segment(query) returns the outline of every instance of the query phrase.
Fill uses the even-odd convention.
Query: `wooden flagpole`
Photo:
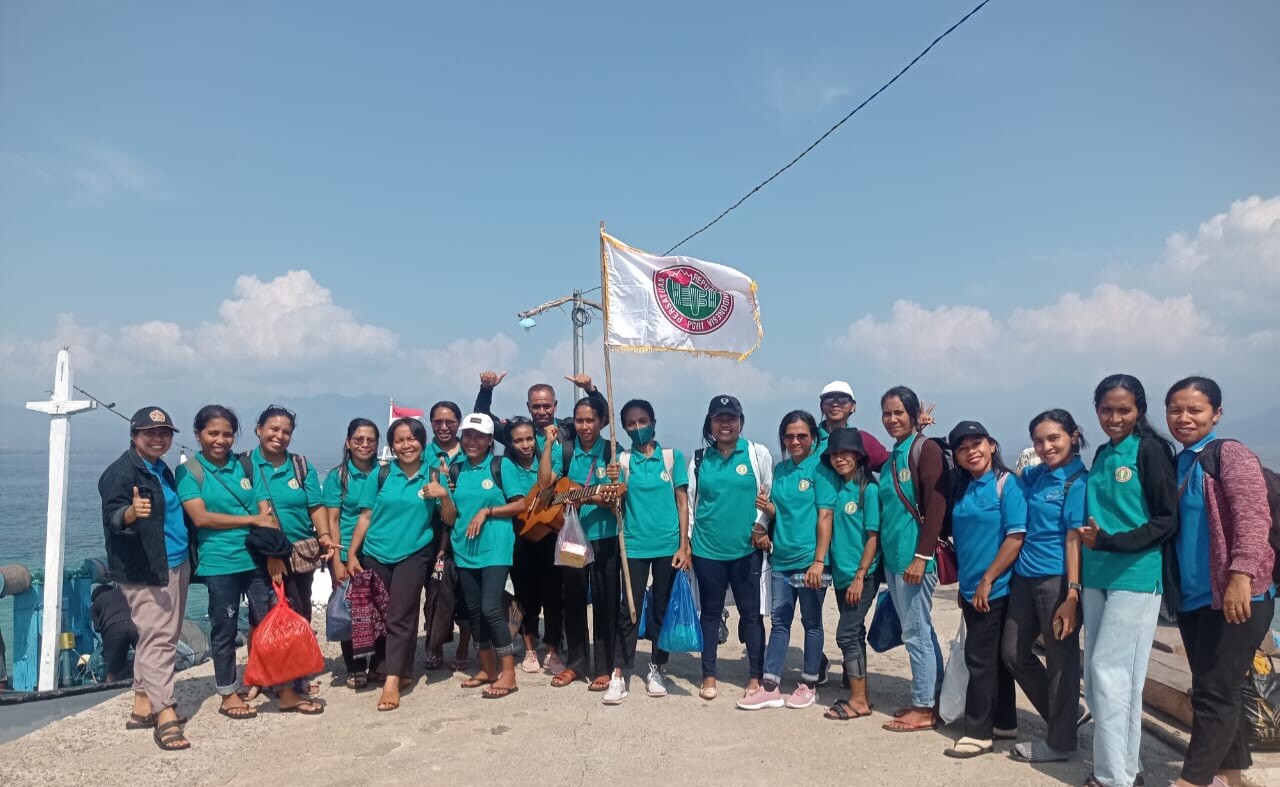
[[[611,451],[612,460],[617,461],[617,427],[615,411],[616,406],[613,392],[608,334],[610,300],[608,287],[605,243],[603,237],[606,225],[603,220],[599,223],[602,302],[604,323],[603,346],[606,393],[608,402]],[[617,524],[620,557],[626,600],[632,625],[637,624],[637,613],[633,599],[632,583],[626,552],[622,504],[613,506]]]

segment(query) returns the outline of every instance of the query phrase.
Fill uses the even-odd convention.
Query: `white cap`
[[[823,388],[820,394],[820,398],[830,394],[843,394],[855,400],[854,392],[848,382],[837,380],[829,383]]]
[[[460,432],[470,430],[479,432],[482,434],[493,436],[494,432],[494,424],[492,418],[488,415],[481,413],[472,413],[465,416],[462,420],[459,430]]]

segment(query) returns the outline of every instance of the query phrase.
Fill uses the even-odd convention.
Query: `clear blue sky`
[[[596,222],[629,243],[658,253],[708,220],[809,143],[972,6],[967,2],[531,4],[314,3],[0,3],[0,393],[7,403],[38,397],[53,368],[49,348],[69,341],[84,363],[78,376],[122,399],[194,403],[211,396],[300,398],[327,392],[468,400],[479,367],[511,368],[511,409],[528,381],[554,372],[568,321],[550,317],[527,335],[515,327],[514,312],[598,280]],[[1242,415],[1273,405],[1280,341],[1273,299],[1280,296],[1280,101],[1280,7],[1271,2],[1022,3],[996,0],[804,161],[681,252],[739,267],[759,281],[766,340],[746,369],[629,360],[626,396],[650,394],[687,431],[718,386],[738,385],[763,440],[786,408],[816,406],[816,385],[838,376],[854,382],[866,427],[884,386],[902,381],[945,403],[943,420],[990,418],[1012,432],[1043,406],[1064,404],[1088,416],[1088,390],[1102,372],[1124,368],[1146,375],[1156,398],[1176,375],[1205,370],[1221,376]],[[257,302],[235,287],[247,274],[302,316],[294,323],[253,322]],[[1074,320],[1112,320],[1130,335],[1116,344]],[[178,349],[139,356],[138,333]],[[345,319],[365,332],[356,340],[334,334]],[[927,325],[920,327],[897,302],[917,303]],[[648,391],[643,381],[664,376],[685,382]],[[306,318],[324,288],[333,304]],[[1186,237],[1182,258],[1166,242],[1177,232]],[[309,280],[275,281],[290,270],[309,272]],[[1223,232],[1198,229],[1222,213]]]

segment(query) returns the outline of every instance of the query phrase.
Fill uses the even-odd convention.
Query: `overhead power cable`
[[[857,113],[892,85],[943,40],[988,4],[991,0],[983,0],[981,2],[936,38],[890,79],[824,133],[798,155],[701,228],[686,237],[665,252],[663,256],[669,255],[685,243],[713,226],[754,195],[797,163]]]

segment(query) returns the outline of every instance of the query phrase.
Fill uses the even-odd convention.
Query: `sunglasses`
[[[296,420],[296,416],[295,412],[281,405],[275,404],[270,404],[267,409],[268,412],[273,412],[285,414],[292,420]]]
[[[825,405],[828,404],[839,406],[845,406],[853,404],[854,400],[848,396],[838,395],[829,395],[821,398],[820,403]]]
[[[802,434],[783,434],[782,439],[783,443],[800,442],[813,439],[813,435],[806,433]]]

